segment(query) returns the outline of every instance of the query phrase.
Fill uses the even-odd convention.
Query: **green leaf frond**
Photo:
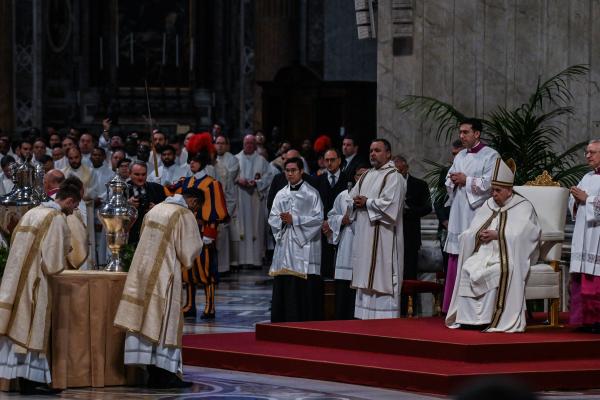
[[[408,95],[401,101],[397,105],[398,109],[404,112],[411,110],[415,111],[422,122],[428,124],[437,124],[436,135],[437,140],[443,137],[447,141],[455,135],[459,121],[465,119],[465,115],[460,112],[450,104],[431,97],[425,96]]]

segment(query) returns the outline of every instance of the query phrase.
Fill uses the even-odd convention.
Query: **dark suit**
[[[140,206],[138,209],[138,216],[129,233],[129,244],[137,244],[139,240],[141,227],[144,217],[149,210],[150,203],[157,204],[165,200],[166,197],[163,185],[151,182],[146,182],[142,188],[144,190],[139,190],[132,185],[130,181],[128,183],[128,198],[131,197],[137,196],[140,202]]]
[[[274,176],[269,189],[267,200],[267,205],[269,214],[276,194],[288,184],[288,182],[284,171]],[[309,175],[303,172],[302,177],[303,181],[308,183],[315,188],[317,188],[316,182],[317,178]]]
[[[342,170],[348,178],[348,179],[353,180],[357,169],[359,165],[364,163],[366,162],[360,155],[356,154],[352,160],[347,165],[343,165],[347,162],[346,161],[345,159],[342,165]]]
[[[334,201],[338,194],[348,188],[348,180],[347,175],[340,171],[339,177],[332,188],[331,185],[328,172],[324,173],[317,178],[317,189],[319,192],[321,200],[323,204],[324,219],[327,220],[327,213],[332,209]],[[322,234],[321,268],[321,277],[332,279],[334,275],[335,265],[335,254],[336,246],[328,243],[326,235]]]
[[[407,176],[407,186],[403,219],[404,245],[404,279],[417,279],[418,257],[418,253],[421,246],[421,228],[420,219],[428,214],[432,211],[432,206],[429,188],[426,182],[410,175]]]

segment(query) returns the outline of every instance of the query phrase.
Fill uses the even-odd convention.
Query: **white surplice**
[[[596,276],[600,276],[600,174],[596,174],[592,171],[585,175],[577,186],[586,192],[588,196],[585,204],[580,204],[576,205],[575,199],[571,195],[569,201],[569,208],[575,223],[573,234],[571,251],[570,270],[571,273],[583,273]]]
[[[361,319],[393,318],[400,316],[400,292],[402,283],[404,246],[402,218],[404,199],[406,191],[406,181],[395,167],[393,162],[389,161],[377,170],[373,168],[366,171],[350,192],[349,197],[364,196],[368,199],[365,208],[356,209],[355,236],[351,259],[353,273],[351,286],[357,289],[355,308],[355,317]]]
[[[459,235],[468,228],[476,211],[491,195],[491,178],[496,160],[499,156],[496,150],[486,146],[475,153],[470,153],[465,149],[461,150],[455,157],[449,173],[460,172],[464,173],[467,177],[465,186],[456,187],[449,178],[445,182],[449,197],[446,206],[451,206],[448,227],[448,232],[444,251],[451,254],[459,254]]]
[[[237,260],[233,259],[232,255],[230,242],[239,242],[238,215],[237,209],[238,199],[238,188],[235,182],[239,175],[240,167],[238,159],[230,153],[226,152],[221,156],[217,156],[215,167],[216,178],[221,184],[225,198],[228,214],[231,220],[227,223],[218,225],[217,247],[218,261],[218,272],[224,272],[228,271],[232,263],[237,264]]]
[[[516,193],[501,207],[491,198],[478,210],[469,228],[460,237],[460,252],[458,261],[457,278],[446,320],[446,326],[457,329],[461,324],[472,325],[489,325],[486,332],[521,332],[525,330],[526,322],[525,283],[531,264],[537,261],[537,253],[541,231],[532,203]],[[477,240],[479,232],[484,229],[496,230],[499,236],[498,240],[482,243]]]
[[[291,275],[307,279],[308,274],[320,275],[321,245],[321,228],[323,221],[323,206],[318,191],[304,181],[297,190],[291,190],[290,183],[278,192],[275,197],[268,220],[272,230],[276,243],[269,275],[273,276],[280,275]],[[293,222],[291,226],[283,223],[279,215],[284,212],[290,212]]]
[[[261,266],[265,250],[266,218],[266,198],[273,176],[272,169],[266,159],[255,152],[250,155],[241,152],[236,155],[240,165],[240,178],[256,181],[256,187],[252,188],[238,187],[238,224],[240,236],[237,249],[238,261],[239,265],[248,265]]]
[[[327,221],[332,232],[328,237],[328,241],[337,246],[334,278],[337,280],[352,280],[352,268],[351,263],[352,247],[355,234],[355,226],[353,218],[353,202],[349,194],[348,190],[343,190],[335,199],[332,209],[329,211]],[[342,225],[342,220],[345,215],[348,215],[352,222],[348,225]]]
[[[148,178],[147,181],[157,183],[161,185],[169,185],[176,182],[181,178],[190,177],[192,173],[188,165],[179,165],[176,163],[168,167],[167,168],[164,164],[158,167],[158,171],[159,175],[157,178],[153,171],[154,170],[149,170]]]

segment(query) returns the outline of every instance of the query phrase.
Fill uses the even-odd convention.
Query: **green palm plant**
[[[534,179],[545,170],[556,180],[565,186],[575,185],[588,170],[586,164],[577,164],[577,153],[586,146],[586,142],[577,143],[560,153],[554,151],[562,137],[562,128],[557,119],[574,114],[574,109],[568,104],[574,99],[569,89],[569,82],[588,73],[589,68],[585,65],[575,65],[567,68],[543,82],[538,78],[536,88],[526,103],[512,109],[499,106],[481,119],[483,126],[482,138],[492,147],[498,151],[503,159],[513,158],[517,166],[515,184],[519,185]],[[422,121],[436,125],[436,140],[443,138],[447,141],[456,134],[458,123],[466,116],[451,105],[431,97],[410,95],[397,105],[403,111],[415,110]],[[444,188],[444,179],[448,166],[429,160],[423,160],[432,167],[426,177],[434,189]],[[440,196],[440,190],[437,190],[436,197]]]

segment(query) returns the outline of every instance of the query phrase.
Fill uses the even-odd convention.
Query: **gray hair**
[[[131,173],[134,166],[136,165],[144,167],[145,170],[148,171],[148,167],[146,162],[140,161],[135,161],[131,163],[130,162],[129,171]]]
[[[591,139],[588,143],[588,145],[591,144],[600,143],[600,139]]]

